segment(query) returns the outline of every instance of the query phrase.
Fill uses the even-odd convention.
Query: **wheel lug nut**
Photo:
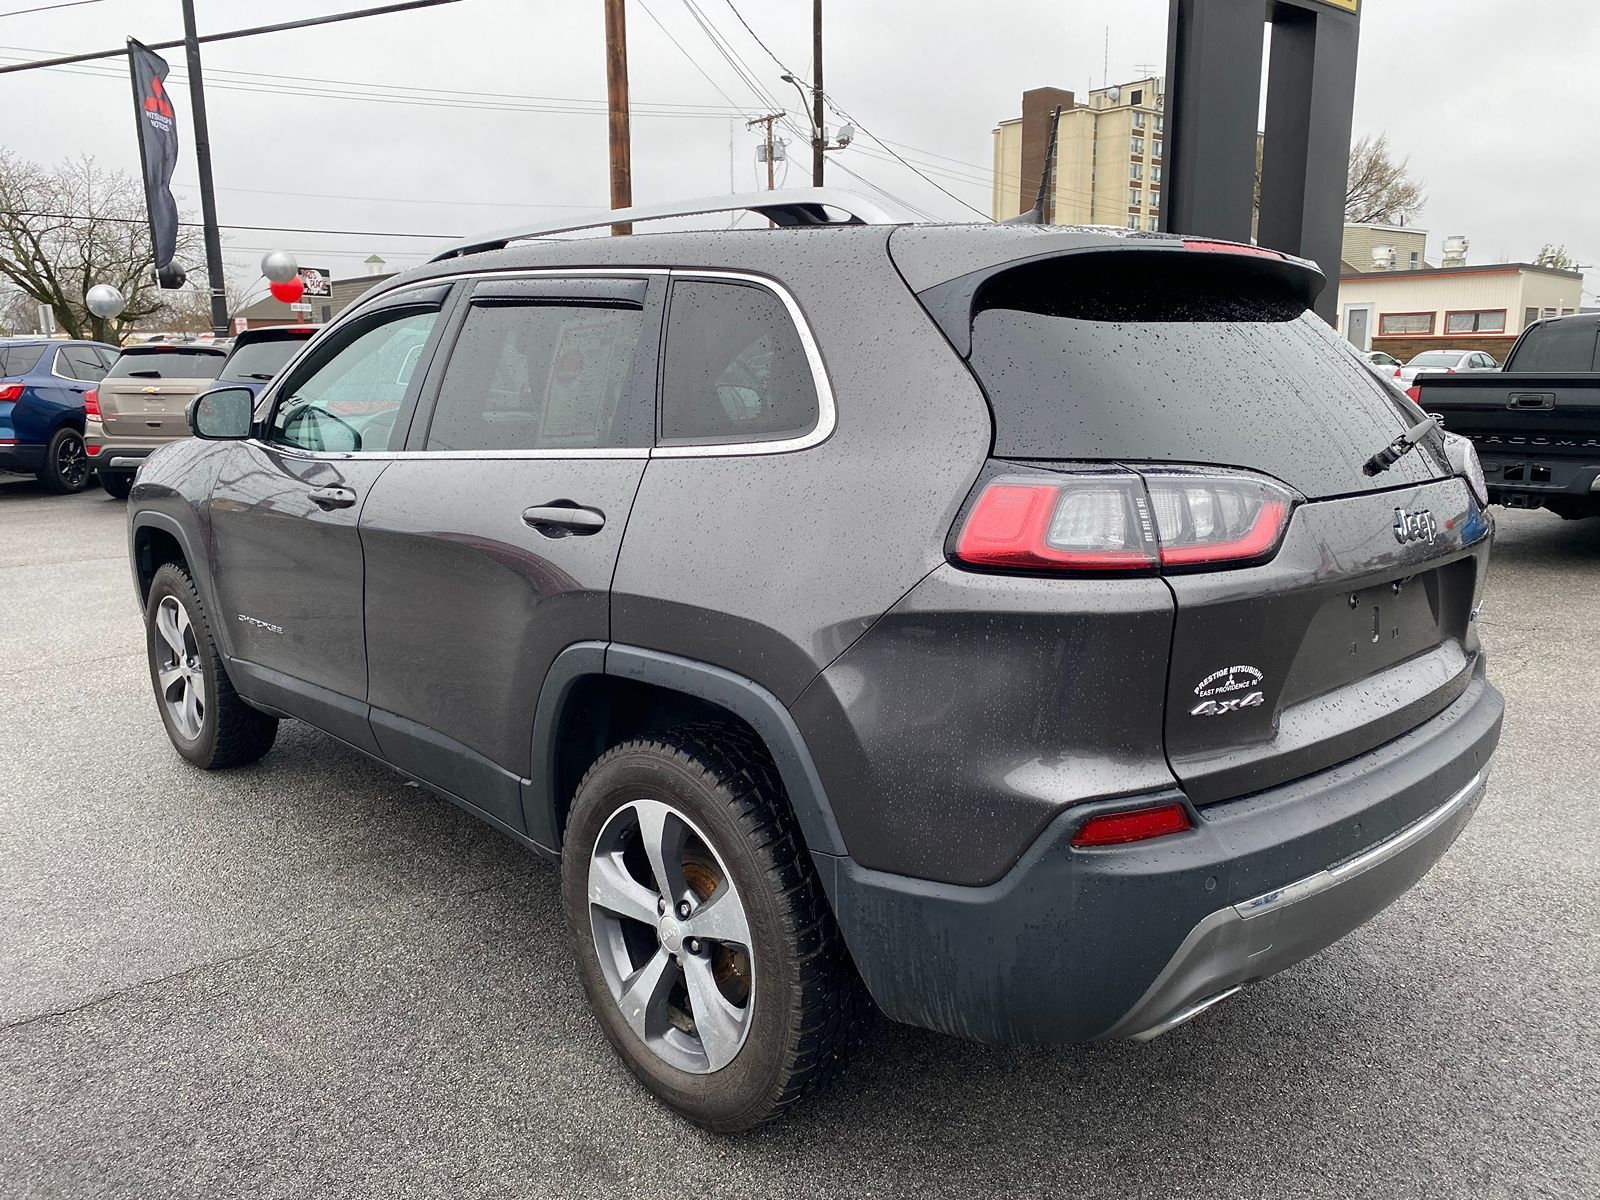
[[[663,915],[666,913],[667,905],[665,898],[658,898],[657,906],[658,914]]]
[[[686,943],[686,947],[690,953],[697,954],[701,953],[702,946],[700,940],[696,938],[689,938]]]
[[[686,918],[690,915],[691,907],[687,901],[682,901],[677,906],[677,915],[681,918]]]

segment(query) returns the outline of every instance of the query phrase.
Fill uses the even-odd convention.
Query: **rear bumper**
[[[123,472],[132,475],[152,453],[169,442],[160,441],[131,443],[90,433],[84,437],[91,467],[98,473]]]
[[[1600,460],[1589,461],[1540,453],[1537,447],[1485,451],[1479,448],[1491,501],[1515,507],[1537,508],[1546,498],[1600,496]]]
[[[1051,823],[1012,870],[990,886],[964,887],[867,870],[847,859],[816,855],[854,959],[877,1003],[894,1019],[984,1041],[1068,1041],[1155,1036],[1248,982],[1272,975],[1330,944],[1392,903],[1439,859],[1474,812],[1501,728],[1502,700],[1484,677],[1481,659],[1471,684],[1449,708],[1413,731],[1367,754],[1316,775],[1249,796],[1190,810],[1194,830],[1141,844],[1085,850],[1070,847],[1072,833],[1088,815],[1181,796],[1175,792],[1073,807]]]

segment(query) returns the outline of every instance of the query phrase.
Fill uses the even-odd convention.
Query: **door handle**
[[[332,486],[313,489],[309,494],[309,498],[325,511],[352,507],[356,501],[356,493],[348,488]]]
[[[525,523],[546,537],[557,538],[575,535],[582,536],[595,534],[605,526],[605,516],[600,510],[581,506],[569,500],[557,500],[547,505],[531,507],[524,510],[522,518]]]

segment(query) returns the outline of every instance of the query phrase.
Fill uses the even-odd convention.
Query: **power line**
[[[0,19],[9,17],[83,6],[103,2],[103,0],[65,0],[65,2],[51,4],[5,12],[0,12]]]
[[[460,0],[405,0],[372,8],[330,14],[274,24],[201,35],[194,39],[199,44],[236,39],[249,36],[289,31],[375,16],[402,12],[460,2]],[[0,66],[0,74],[123,56],[127,53],[126,46],[114,49],[64,56],[46,61],[17,65]],[[147,48],[153,50],[169,49],[187,45],[184,38],[148,44]]]
[[[322,229],[245,224],[219,224],[219,229],[298,234],[315,234],[358,237],[386,237],[460,240],[462,234],[425,233],[396,231]],[[40,219],[144,225],[148,223],[145,218],[130,218],[25,210],[16,210],[11,215]],[[178,222],[181,227],[200,228],[200,222]]]
[[[754,72],[693,0],[682,0],[685,7],[721,56],[745,85],[756,97],[766,112],[785,111],[785,106],[777,101],[772,94],[762,87]]]
[[[639,6],[668,39],[690,63],[735,110],[740,107],[721,87],[668,29],[648,6],[641,0],[637,0]]]

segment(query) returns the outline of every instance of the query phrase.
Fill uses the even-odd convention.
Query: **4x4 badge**
[[[1209,697],[1190,709],[1190,716],[1219,716],[1228,713],[1264,705],[1264,693],[1258,689],[1263,679],[1263,672],[1252,666],[1239,664],[1220,669],[1207,676],[1193,689],[1196,696]]]
[[[1437,523],[1428,509],[1410,510],[1396,507],[1394,511],[1394,520],[1393,531],[1397,541],[1402,544],[1413,541],[1433,542],[1437,535]]]

